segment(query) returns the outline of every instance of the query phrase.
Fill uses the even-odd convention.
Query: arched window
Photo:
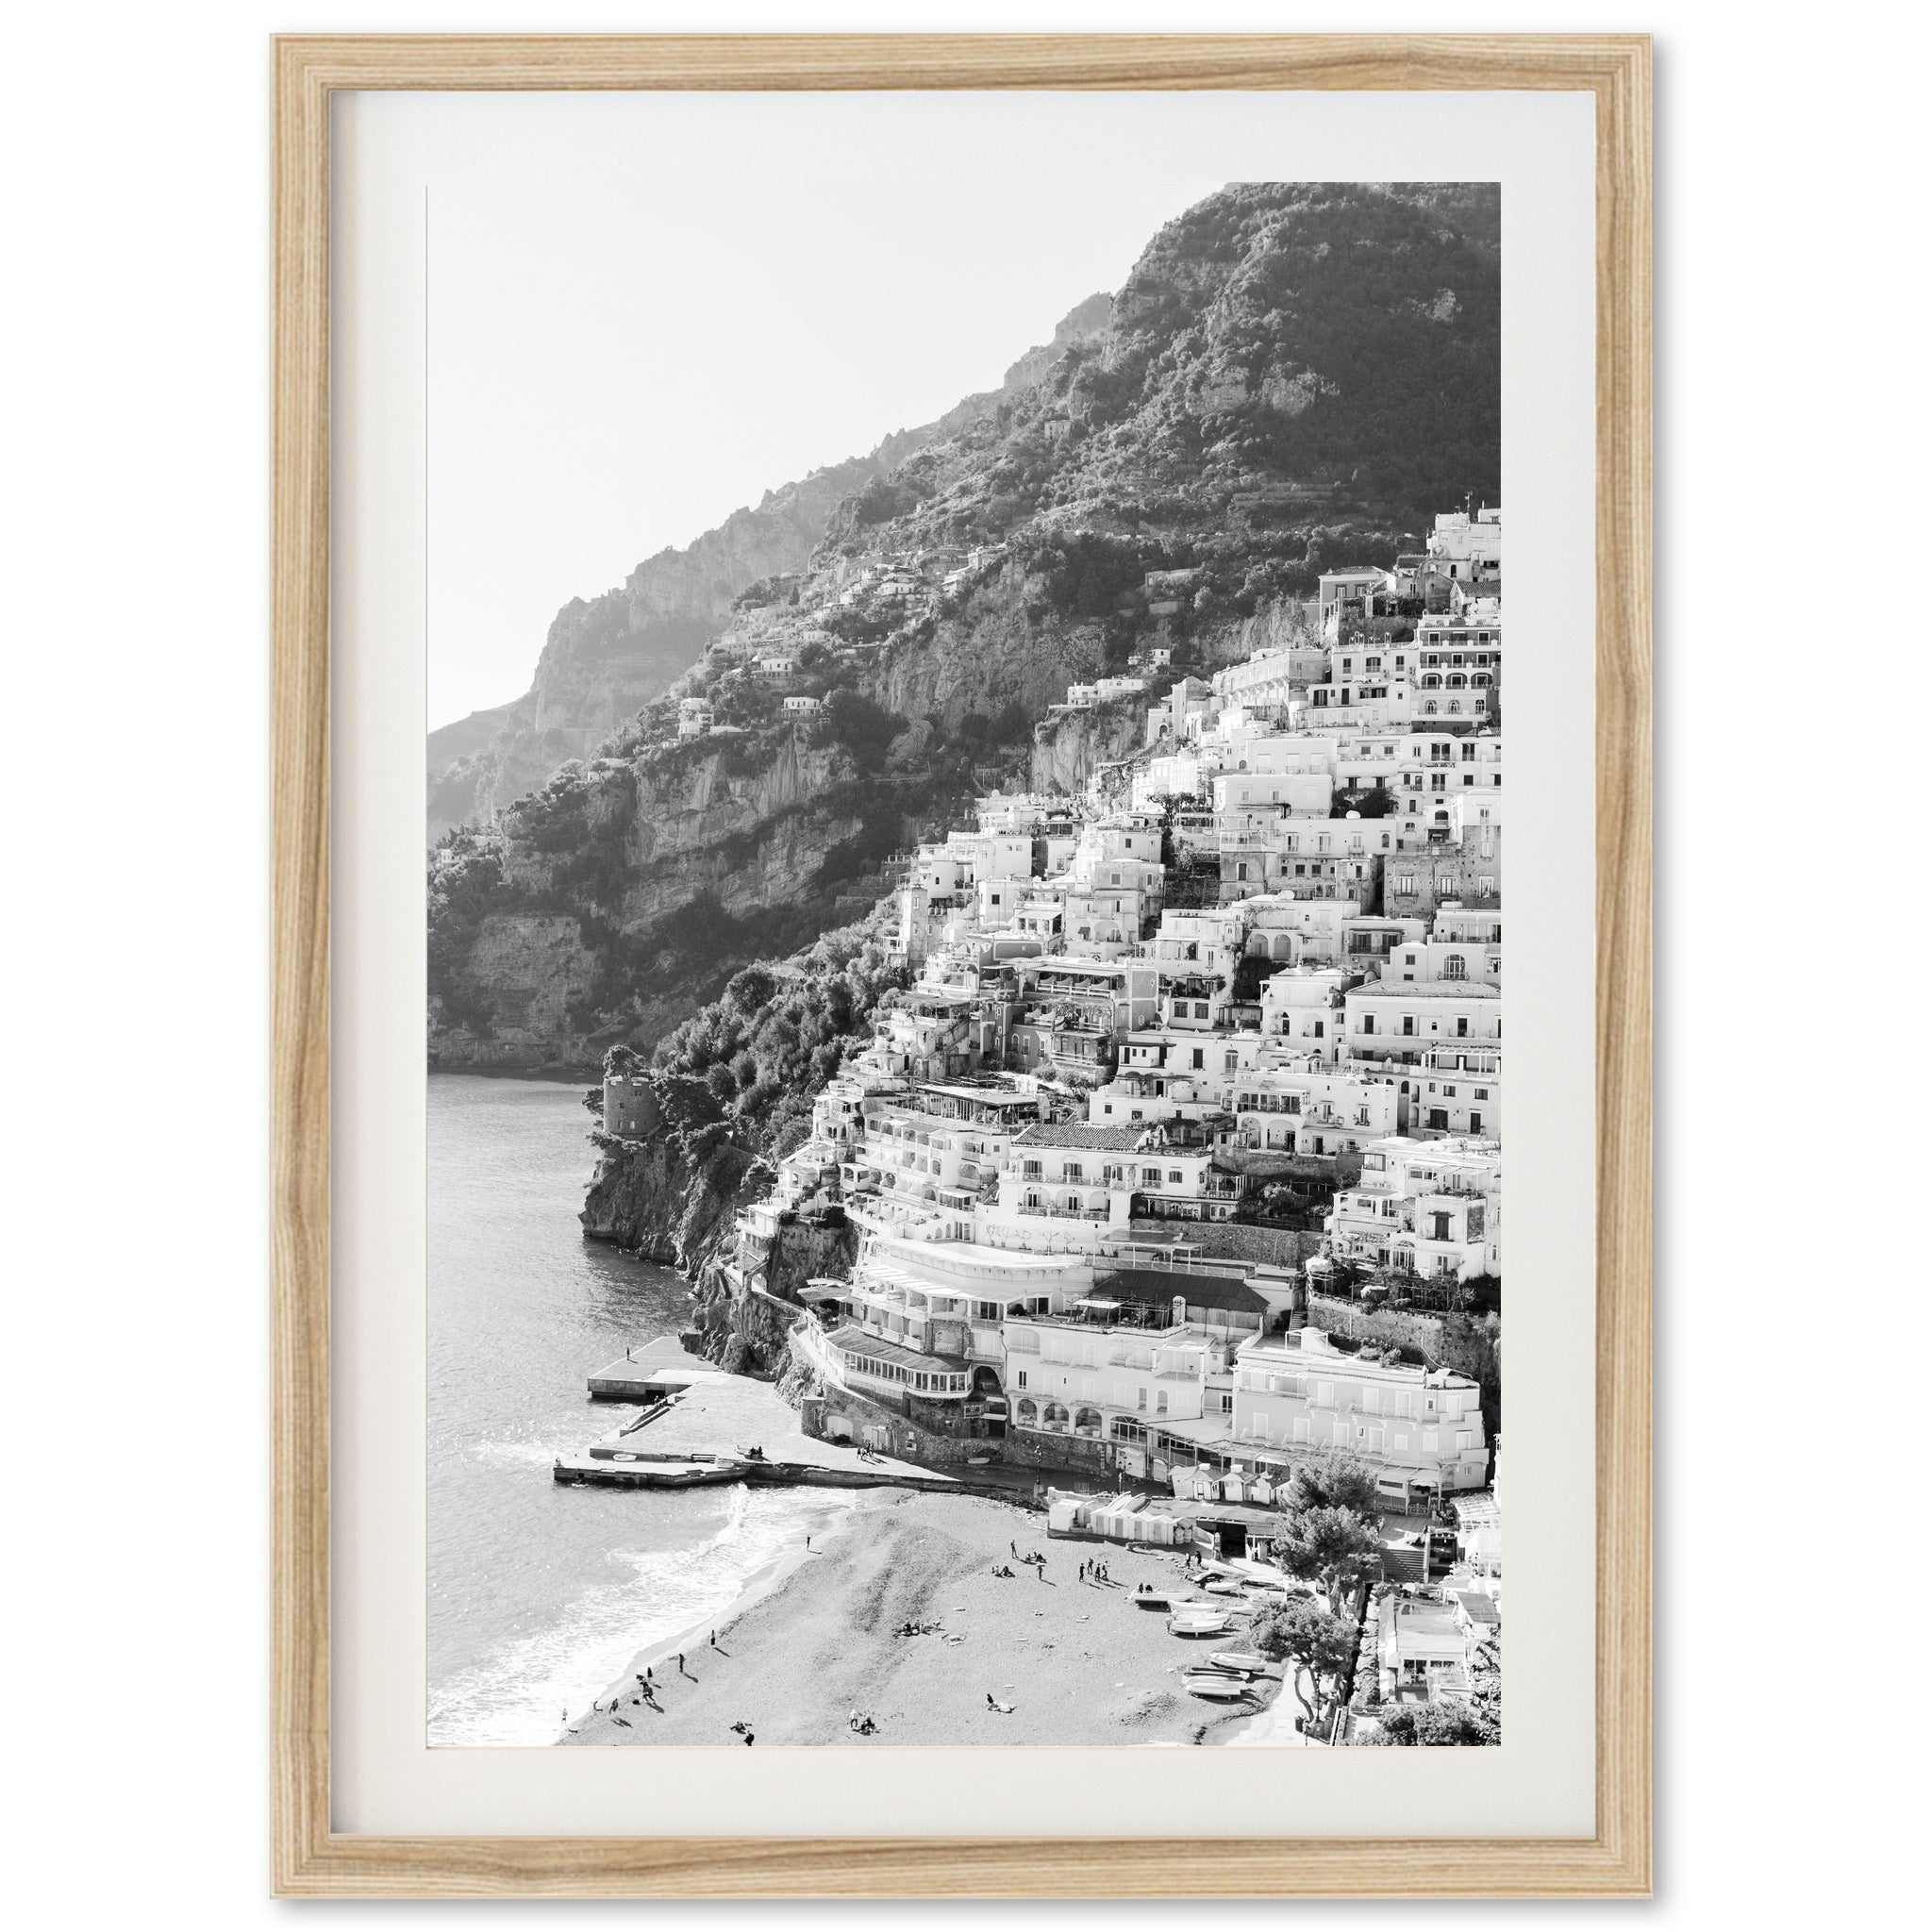
[[[1036,1424],[1038,1417],[1037,1406],[1031,1398],[1021,1398],[1017,1404],[1016,1418],[1019,1423],[1028,1425]]]
[[[1439,705],[1435,699],[1425,700],[1423,706],[1423,713],[1426,716],[1436,716],[1439,711]]]
[[[1443,966],[1443,976],[1445,980],[1464,980],[1467,976],[1467,967],[1465,958],[1458,954],[1452,954],[1446,957]]]
[[[1461,714],[1461,706],[1458,700],[1449,699],[1447,706],[1447,711],[1449,715],[1457,716]]]
[[[1474,688],[1486,689],[1491,684],[1491,674],[1479,672],[1473,675],[1470,681]]]
[[[1070,1413],[1064,1406],[1057,1402],[1050,1401],[1045,1404],[1041,1418],[1041,1424],[1044,1428],[1065,1432],[1070,1428]]]
[[[1426,690],[1439,690],[1442,688],[1442,678],[1436,673],[1425,674],[1422,680],[1422,687]]]
[[[1461,690],[1467,688],[1467,678],[1460,673],[1451,675],[1447,681],[1449,689],[1456,690]]]
[[[1077,1193],[1068,1192],[1063,1198],[1062,1206],[1070,1212],[1078,1212],[1081,1207],[1081,1198]]]
[[[1097,1436],[1101,1433],[1102,1420],[1099,1410],[1091,1407],[1081,1407],[1074,1417],[1074,1427],[1076,1434]]]
[[[1161,1390],[1157,1392],[1156,1403],[1156,1414],[1165,1414],[1168,1410],[1168,1391]]]

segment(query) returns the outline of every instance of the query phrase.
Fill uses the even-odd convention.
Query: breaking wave
[[[609,1567],[624,1574],[581,1594],[546,1625],[519,1636],[494,1657],[433,1688],[428,1715],[428,1742],[433,1746],[534,1746],[554,1743],[565,1724],[628,1670],[638,1652],[722,1617],[761,1570],[802,1542],[833,1511],[851,1507],[854,1498],[735,1488],[728,1491],[725,1520],[712,1534],[687,1548],[643,1552],[621,1547],[608,1552]]]

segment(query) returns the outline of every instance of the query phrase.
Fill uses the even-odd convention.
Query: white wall
[[[507,0],[211,0],[162,8],[103,1],[24,11],[11,40],[6,333],[9,910],[15,941],[0,953],[10,1031],[9,1350],[24,1374],[6,1410],[18,1483],[8,1519],[9,1729],[21,1768],[8,1886],[20,1923],[232,1927],[288,1923],[266,1898],[266,1171],[267,33],[274,28],[1454,25],[1426,8],[1327,9],[1222,1],[1208,11],[1117,0],[950,9],[853,0],[836,9],[579,0],[564,17]],[[1806,8],[1493,1],[1465,24],[1487,28],[1663,28],[1658,51],[1658,1888],[1649,1922],[1690,1928],[1874,1908],[1912,1880],[1911,1698],[1854,1697],[1825,1727],[1803,1719],[1828,1689],[1778,1618],[1735,1615],[1739,1589],[1789,1562],[1790,1524],[1831,1521],[1843,1548],[1889,1552],[1896,1574],[1919,1542],[1868,1471],[1915,1465],[1886,1418],[1912,1414],[1906,1286],[1865,1282],[1872,1326],[1893,1338],[1866,1366],[1875,1423],[1852,1452],[1781,1470],[1776,1485],[1741,1493],[1727,1415],[1699,1400],[1698,1363],[1764,1381],[1813,1302],[1781,1175],[1754,1137],[1700,1133],[1727,1093],[1727,1076],[1774,1033],[1783,986],[1713,967],[1732,953],[1740,908],[1771,904],[1795,875],[1857,882],[1881,906],[1895,877],[1875,841],[1869,856],[1799,824],[1774,846],[1734,838],[1736,801],[1776,791],[1814,632],[1740,625],[1732,560],[1762,556],[1771,521],[1808,490],[1856,491],[1859,554],[1895,568],[1922,558],[1923,320],[1901,239],[1916,233],[1924,18],[1856,0]],[[40,1479],[49,1447],[96,1431],[113,1404],[72,1392],[73,1373],[108,1336],[139,1341],[149,1386],[167,1389],[149,1427],[173,1469],[160,1490]],[[132,1157],[80,1131],[90,1061],[139,1050],[166,1094],[167,1127]],[[1833,1117],[1845,1123],[1896,1120],[1890,1066],[1851,1057],[1820,1069]],[[1866,643],[1890,715],[1911,717],[1923,625],[1900,622]],[[1847,759],[1904,815],[1911,757]],[[1399,1906],[1298,1907],[1298,1924],[1411,1923]],[[657,1923],[750,1923],[753,1907],[655,1908]],[[1869,1599],[1839,1599],[1836,1612],[1859,1660]],[[583,1924],[569,1905],[529,1905],[518,1923]],[[502,1924],[502,1911],[453,1904],[441,1925]],[[1514,1924],[1569,1924],[1574,1909],[1526,1905]],[[358,1909],[358,1924],[421,1924],[407,1907]],[[1047,1906],[999,1907],[999,1924],[1049,1924]],[[1446,1923],[1490,1924],[1481,1904],[1446,1907]],[[1748,1324],[1720,1283],[1749,1280]],[[993,1907],[954,1908],[951,1921],[992,1924]]]

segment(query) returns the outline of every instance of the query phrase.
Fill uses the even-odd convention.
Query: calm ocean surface
[[[634,1411],[586,1400],[585,1376],[632,1344],[681,1327],[689,1307],[686,1287],[670,1270],[628,1260],[582,1239],[576,1216],[594,1160],[582,1086],[437,1074],[428,1079],[428,1741],[433,1745],[545,1744],[645,1646],[722,1612],[754,1572],[798,1538],[802,1506],[787,1492],[733,1489],[651,1495],[555,1486],[549,1474],[555,1455],[580,1450]]]

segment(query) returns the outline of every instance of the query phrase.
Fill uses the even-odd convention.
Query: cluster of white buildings
[[[819,1372],[827,1434],[864,1433],[879,1421],[929,1437],[1025,1442],[1032,1459],[1179,1485],[1208,1469],[1266,1484],[1313,1450],[1338,1445],[1372,1463],[1390,1496],[1482,1491],[1491,1458],[1474,1382],[1307,1325],[1308,1298],[1345,1277],[1363,1302],[1439,1302],[1458,1284],[1502,1274],[1502,814],[1500,512],[1442,517],[1422,558],[1323,577],[1321,647],[1297,644],[1175,686],[1148,714],[1145,746],[1078,797],[993,794],[944,838],[919,847],[897,898],[893,943],[913,982],[879,1013],[873,1037],[816,1097],[809,1138],[783,1161],[775,1191],[743,1216],[731,1277],[741,1293],[768,1292],[788,1223],[845,1218],[860,1237],[852,1278],[812,1280],[794,1345]],[[1272,1245],[1255,1209],[1283,1181],[1326,1210]]]

